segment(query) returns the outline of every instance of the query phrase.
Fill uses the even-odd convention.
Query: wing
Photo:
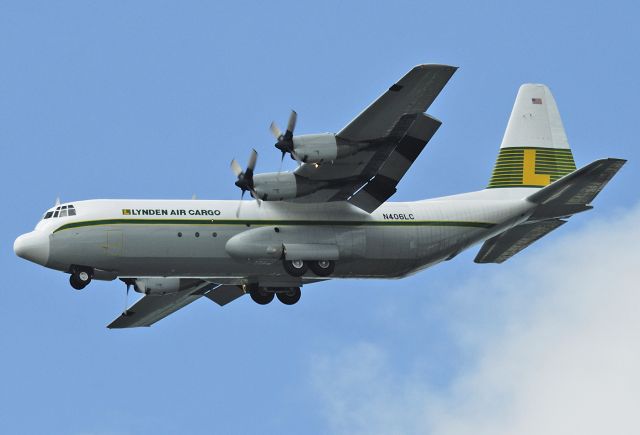
[[[241,296],[245,293],[241,287],[230,285],[221,285],[198,280],[193,280],[195,281],[192,285],[177,293],[163,296],[147,295],[143,297],[124,313],[107,326],[111,329],[150,326],[158,321],[198,299],[203,295],[220,305],[224,305]]]
[[[440,121],[423,113],[431,104],[456,70],[455,67],[440,65],[422,65],[414,68],[338,133],[337,140],[350,145],[357,151],[338,158],[332,162],[319,165],[303,164],[295,172],[297,181],[303,185],[312,186],[313,193],[296,198],[293,202],[321,202],[346,200],[370,213],[395,193],[397,184],[441,125]]]
[[[458,68],[446,65],[417,65],[369,106],[338,133],[338,136],[348,140],[360,142],[384,137],[388,135],[403,115],[408,114],[416,114],[425,112],[435,99]]]

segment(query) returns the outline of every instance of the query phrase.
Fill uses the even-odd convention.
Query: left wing
[[[230,285],[221,285],[204,281],[197,280],[194,284],[177,293],[161,296],[151,295],[147,295],[143,297],[124,313],[107,326],[111,329],[150,326],[158,321],[180,309],[203,296],[207,297],[222,306],[232,301],[241,296],[245,293],[241,287]]]

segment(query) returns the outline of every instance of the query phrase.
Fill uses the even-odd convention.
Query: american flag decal
[[[542,104],[542,99],[540,98],[532,98],[532,103],[535,104]]]

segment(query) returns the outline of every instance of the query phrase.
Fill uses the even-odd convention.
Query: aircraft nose
[[[49,238],[47,233],[40,231],[33,231],[22,235],[17,238],[14,243],[14,250],[15,254],[22,258],[44,266],[48,262],[49,256]]]

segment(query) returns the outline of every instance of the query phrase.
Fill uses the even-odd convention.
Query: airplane
[[[71,287],[80,290],[94,280],[120,280],[144,296],[122,312],[107,328],[125,328],[151,325],[203,296],[222,306],[247,294],[258,304],[268,304],[276,297],[284,304],[293,305],[300,299],[302,286],[334,279],[399,279],[453,258],[473,245],[483,243],[474,261],[478,263],[502,263],[568,221],[571,216],[592,209],[592,201],[625,163],[625,159],[603,158],[577,169],[554,98],[545,84],[523,84],[519,89],[488,185],[479,191],[410,202],[390,202],[398,184],[441,125],[441,121],[425,113],[458,68],[449,65],[427,64],[414,67],[337,133],[294,135],[297,113],[292,111],[285,133],[274,123],[270,127],[283,160],[287,154],[299,163],[294,171],[254,174],[258,155],[254,149],[244,169],[234,159],[230,165],[241,193],[240,201],[220,200],[165,200],[97,199],[58,204],[46,211],[34,230],[16,238],[13,249],[18,256],[42,266],[69,274]],[[253,199],[242,200],[247,191]]]

